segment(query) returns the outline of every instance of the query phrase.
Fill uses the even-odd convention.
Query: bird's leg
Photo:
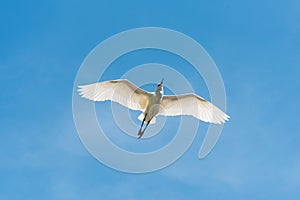
[[[151,118],[148,123],[147,121],[147,123],[143,131],[141,131],[142,127],[140,130],[138,135],[140,136],[137,138],[141,138],[149,124],[150,124]]]
[[[149,121],[146,125],[143,131],[143,134],[150,123],[151,120],[149,120]]]
[[[143,120],[140,128],[138,134],[139,137],[137,138],[141,138],[142,134],[143,136],[142,128],[146,119],[147,114],[145,114],[145,116]]]

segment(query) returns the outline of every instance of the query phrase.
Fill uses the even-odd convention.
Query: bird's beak
[[[161,85],[163,85],[164,78],[163,78],[160,84]]]

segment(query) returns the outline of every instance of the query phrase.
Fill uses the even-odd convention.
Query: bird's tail
[[[141,113],[138,118],[140,121],[144,121],[143,120],[145,116],[144,113]],[[155,124],[156,123],[156,119],[154,116],[150,122],[150,124]]]

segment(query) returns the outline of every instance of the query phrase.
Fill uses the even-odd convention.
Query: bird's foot
[[[139,130],[138,134],[138,138],[139,140],[142,136],[144,132],[145,131]]]

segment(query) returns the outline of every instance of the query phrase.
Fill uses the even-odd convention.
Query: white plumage
[[[149,123],[155,123],[155,116],[160,115],[170,116],[185,115],[190,115],[202,121],[218,124],[225,123],[230,117],[211,103],[201,97],[194,94],[185,94],[174,96],[163,95],[163,79],[154,92],[148,92],[136,86],[129,81],[124,79],[119,80],[114,80],[96,83],[88,85],[80,86],[78,90],[80,95],[84,98],[94,101],[103,101],[110,100],[118,103],[133,110],[139,110],[143,113],[138,117],[142,122],[142,124],[138,134],[139,138],[142,136]],[[145,121],[147,124],[142,132],[142,128]]]

